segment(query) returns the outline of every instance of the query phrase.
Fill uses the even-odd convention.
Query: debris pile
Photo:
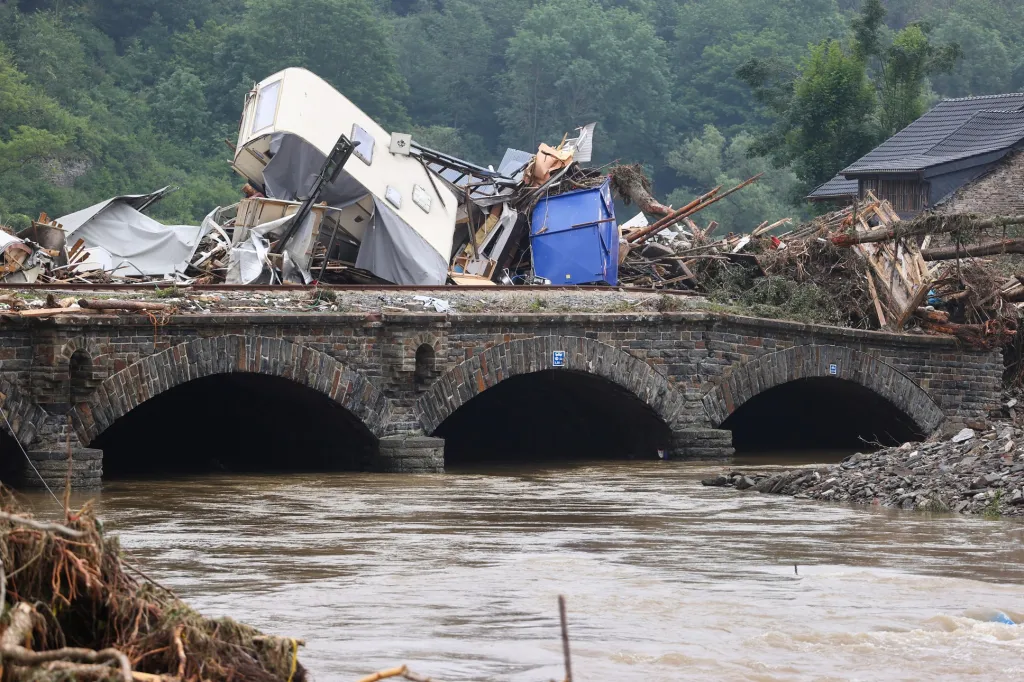
[[[297,658],[299,640],[270,636],[226,618],[208,619],[199,615],[167,590],[148,580],[138,580],[128,572],[139,573],[124,561],[116,538],[105,536],[90,506],[66,515],[66,525],[36,521],[19,509],[5,489],[0,492],[0,555],[0,602],[6,615],[0,640],[4,680],[113,680],[145,682],[250,680],[256,682],[300,682],[308,678]]]
[[[1004,421],[992,425],[978,424],[978,429],[964,428],[947,439],[921,443],[908,443],[869,454],[853,454],[840,464],[813,469],[802,469],[768,473],[747,473],[735,471],[702,481],[704,486],[717,486],[794,496],[798,498],[842,502],[854,502],[913,510],[1008,516],[1024,516],[1024,431],[1019,424]]]
[[[165,286],[220,283],[236,285],[390,283],[403,285],[582,284],[619,284],[619,263],[634,250],[626,245],[615,215],[614,199],[621,199],[665,219],[636,239],[638,248],[663,230],[731,194],[715,190],[680,212],[655,200],[650,182],[638,164],[591,168],[596,123],[585,125],[556,145],[540,144],[535,154],[509,149],[498,168],[482,167],[420,145],[408,134],[387,131],[324,81],[304,69],[290,68],[262,80],[245,98],[231,166],[246,180],[238,204],[214,208],[198,226],[164,225],[146,214],[174,189],[169,187],[144,195],[119,196],[52,221],[44,214],[24,232],[0,238],[6,261],[0,281],[10,284],[29,283],[154,284]],[[332,112],[330,116],[308,115],[311,110]],[[625,266],[635,271],[641,254]]]
[[[196,284],[263,285],[292,284],[510,285],[599,284],[691,291],[756,314],[864,328],[954,335],[972,347],[995,348],[1015,343],[1019,309],[1024,303],[1024,279],[999,275],[988,259],[1024,252],[1024,239],[1011,238],[1006,230],[1024,224],[1024,217],[983,218],[969,215],[927,215],[903,222],[889,203],[869,193],[856,204],[792,228],[790,219],[774,215],[758,226],[697,225],[697,214],[759,180],[757,175],[731,188],[716,187],[677,209],[660,202],[640,164],[591,166],[596,124],[584,125],[556,145],[540,144],[534,154],[510,148],[496,168],[479,166],[420,145],[409,134],[387,131],[319,77],[303,69],[288,68],[263,80],[245,97],[232,166],[246,180],[238,203],[213,209],[198,226],[164,225],[145,214],[173,189],[113,198],[53,221],[44,214],[18,235],[0,234],[4,283],[189,285]],[[642,212],[620,224],[615,214],[616,199]],[[307,115],[311,110],[332,112],[330,116]]]

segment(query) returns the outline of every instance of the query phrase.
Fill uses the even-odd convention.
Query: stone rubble
[[[1024,428],[1009,422],[1000,422],[980,429],[965,428],[946,440],[918,443],[909,443],[868,454],[853,454],[838,464],[768,473],[734,471],[701,481],[704,486],[728,487],[833,502],[852,502],[910,510],[1008,516],[1024,516]]]

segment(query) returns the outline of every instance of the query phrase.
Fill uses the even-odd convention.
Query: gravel
[[[1024,516],[1024,429],[1012,422],[999,422],[981,429],[964,429],[949,439],[923,443],[909,443],[868,454],[855,454],[835,465],[767,473],[734,471],[701,481],[706,486],[733,487],[740,490],[751,489],[764,493],[791,495],[797,498],[839,502],[852,502],[913,510],[1001,516]]]

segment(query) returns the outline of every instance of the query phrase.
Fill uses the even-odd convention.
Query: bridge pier
[[[393,473],[444,473],[444,439],[413,433],[405,433],[380,438],[377,460],[375,468],[379,471]]]
[[[69,472],[69,452],[72,490],[93,490],[101,488],[103,468],[103,450],[83,446],[76,432],[65,415],[47,413],[41,424],[37,425],[36,435],[27,453],[29,461],[22,461],[20,468],[20,482],[22,487],[29,489],[49,488],[56,492],[62,491]]]
[[[722,429],[704,428],[686,428],[673,431],[672,436],[673,442],[668,454],[670,459],[685,460],[727,460],[735,454],[731,431]]]

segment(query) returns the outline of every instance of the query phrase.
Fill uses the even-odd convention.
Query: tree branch
[[[85,536],[84,532],[75,530],[60,524],[40,522],[33,519],[12,514],[0,511],[0,520],[4,520],[14,524],[45,532],[50,532],[62,534],[71,538],[81,538]]]

